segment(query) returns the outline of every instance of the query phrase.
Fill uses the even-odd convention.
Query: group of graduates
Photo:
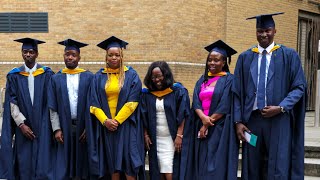
[[[122,179],[181,180],[203,180],[207,179],[228,180],[237,179],[239,146],[242,145],[242,169],[241,178],[246,180],[275,179],[287,180],[304,178],[304,127],[306,83],[298,54],[294,50],[279,44],[275,44],[273,39],[276,32],[273,16],[283,13],[257,15],[249,19],[256,19],[256,33],[258,44],[239,55],[233,76],[229,71],[231,56],[238,53],[220,39],[204,48],[208,51],[204,72],[195,85],[191,106],[187,88],[175,80],[169,65],[164,61],[153,62],[149,67],[143,81],[144,89],[137,73],[132,67],[124,65],[123,51],[129,43],[113,36],[96,45],[106,51],[106,66],[94,74],[77,66],[80,60],[80,48],[89,45],[70,39],[58,42],[65,47],[63,56],[66,67],[55,74],[49,67],[40,65],[36,61],[38,54],[38,45],[45,42],[36,39],[26,38],[15,40],[22,43],[22,54],[25,64],[18,68],[14,68],[8,73],[7,78],[0,149],[0,178],[11,180],[36,180],[107,179],[118,180]],[[145,155],[148,155],[148,174],[145,165]]]

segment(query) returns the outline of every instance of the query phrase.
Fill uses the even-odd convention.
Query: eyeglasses
[[[154,80],[158,79],[158,80],[164,77],[162,76],[164,75],[155,75],[157,76],[153,76],[152,75],[151,80],[155,81]]]

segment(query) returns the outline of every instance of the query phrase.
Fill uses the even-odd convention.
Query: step
[[[320,180],[320,177],[312,176],[304,176],[304,180]],[[238,178],[236,179],[241,180],[241,171],[239,170],[237,174],[239,175],[237,176]]]
[[[310,176],[316,176],[320,178],[320,159],[318,158],[305,158],[305,175]]]
[[[305,146],[304,150],[305,148],[305,158],[316,158],[320,159],[320,145],[317,143],[310,142],[306,142]],[[241,154],[242,150],[241,146],[240,145],[239,154]]]
[[[305,180],[320,180],[320,159],[306,158],[305,159]],[[148,174],[149,170],[149,166],[147,165],[145,165],[146,175],[147,175],[147,179],[149,179]],[[238,180],[241,180],[241,170],[239,169],[237,173]],[[240,156],[239,157],[240,159]]]
[[[305,158],[305,161],[304,166],[305,164],[304,174],[308,176],[312,176],[319,177],[320,179],[320,158]],[[240,171],[241,167],[242,154],[239,154],[238,168]]]
[[[305,175],[304,180],[320,180],[320,177],[310,176],[306,176]]]
[[[320,146],[312,146],[306,145],[305,148],[305,158],[316,158],[320,159]]]

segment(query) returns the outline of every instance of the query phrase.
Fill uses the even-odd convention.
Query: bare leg
[[[126,179],[129,180],[136,180],[136,177],[132,176],[130,176],[126,174]]]
[[[160,179],[162,180],[166,180],[165,176],[162,172],[160,175]]]
[[[167,180],[172,180],[172,173],[166,173],[164,174],[166,179]]]
[[[112,180],[120,180],[120,173],[115,173],[113,174],[112,175]]]

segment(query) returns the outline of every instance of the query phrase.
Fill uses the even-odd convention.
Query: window
[[[48,13],[0,13],[0,33],[18,33],[43,32],[48,32]]]

